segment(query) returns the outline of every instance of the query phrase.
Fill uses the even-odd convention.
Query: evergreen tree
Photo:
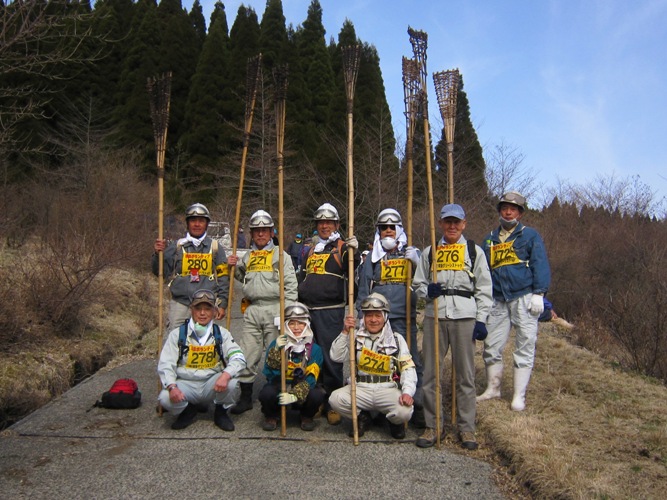
[[[190,20],[197,37],[198,43],[198,50],[202,49],[204,42],[206,38],[206,23],[205,19],[201,5],[200,0],[195,0],[189,15]]]
[[[287,60],[286,54],[288,46],[288,40],[284,14],[281,0],[267,0],[266,8],[263,14],[260,26],[260,49],[263,56],[263,65],[270,73],[271,69],[285,63]]]

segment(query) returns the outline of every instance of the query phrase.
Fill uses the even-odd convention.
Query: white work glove
[[[282,335],[279,335],[276,339],[276,346],[280,349],[284,348],[288,341],[288,338],[286,334]]]
[[[354,235],[344,240],[347,245],[347,246],[355,250],[359,249],[359,244],[357,239]]]
[[[544,300],[542,295],[533,294],[531,298],[529,308],[529,312],[534,316],[539,317],[544,310]]]
[[[405,248],[405,257],[410,260],[413,264],[415,266],[417,266],[419,262],[420,257],[419,252],[417,248],[412,246],[409,246]]]
[[[278,395],[279,401],[279,405],[288,405],[297,402],[297,397],[291,393],[283,392]]]

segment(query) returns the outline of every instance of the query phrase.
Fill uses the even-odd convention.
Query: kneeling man
[[[407,344],[403,337],[394,333],[388,321],[389,304],[385,297],[378,293],[372,293],[360,303],[363,317],[362,327],[356,331],[356,402],[358,414],[358,435],[362,436],[372,422],[370,412],[376,411],[386,415],[392,437],[396,439],[403,439],[405,435],[405,422],[409,421],[413,412],[413,398],[416,389],[417,375]],[[349,356],[348,329],[356,327],[354,316],[346,316],[345,321],[345,329],[333,342],[330,351],[331,360],[341,363]],[[333,410],[348,418],[352,418],[350,386],[346,385],[331,394],[329,402]]]
[[[216,314],[215,295],[209,290],[202,289],[194,293],[190,304],[191,318],[178,328],[171,331],[163,347],[158,364],[158,372],[163,388],[159,395],[159,401],[164,409],[177,416],[171,427],[176,430],[188,427],[194,420],[199,407],[207,407],[212,401],[215,405],[214,423],[224,431],[234,431],[234,425],[226,411],[238,401],[240,391],[236,375],[247,366],[242,350],[233,340],[230,332],[213,323]]]

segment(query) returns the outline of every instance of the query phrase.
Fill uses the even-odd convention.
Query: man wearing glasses
[[[185,210],[187,230],[186,236],[168,245],[166,240],[156,240],[154,244],[154,253],[152,259],[152,271],[157,276],[159,272],[158,265],[158,252],[163,251],[164,271],[164,278],[169,284],[171,296],[166,327],[167,332],[182,325],[190,316],[189,306],[192,295],[198,290],[210,290],[216,297],[217,310],[215,320],[224,319],[229,287],[227,259],[224,249],[217,242],[207,235],[207,230],[211,217],[208,209],[200,203],[195,203]]]
[[[520,221],[526,208],[526,198],[520,194],[512,191],[503,195],[497,206],[501,225],[484,238],[483,248],[491,268],[493,280],[493,304],[489,317],[488,326],[489,336],[485,339],[483,357],[486,368],[487,388],[476,400],[481,401],[500,397],[503,368],[503,351],[509,337],[511,326],[515,326],[514,375],[514,392],[510,409],[522,412],[525,408],[525,394],[533,368],[538,327],[538,319],[544,310],[544,297],[550,284],[550,269],[544,244],[539,234],[535,229],[525,226]]]
[[[440,213],[439,226],[443,234],[433,255],[431,247],[427,247],[422,254],[413,283],[416,295],[427,300],[423,325],[424,401],[426,429],[416,442],[416,446],[424,448],[433,446],[437,442],[436,427],[436,406],[443,403],[435,400],[436,379],[435,364],[435,341],[434,332],[437,327],[440,363],[443,363],[450,345],[456,376],[457,426],[459,440],[465,449],[474,450],[478,447],[475,435],[476,426],[475,375],[474,361],[475,340],[482,340],[486,335],[485,323],[492,303],[491,273],[482,249],[462,236],[466,226],[465,212],[459,204],[448,204],[443,206]],[[434,304],[438,307],[438,325],[435,325]],[[436,264],[437,275],[434,280],[432,273],[434,260]]]

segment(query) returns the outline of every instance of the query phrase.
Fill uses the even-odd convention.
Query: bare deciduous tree
[[[499,198],[504,193],[510,190],[518,191],[528,198],[533,198],[540,186],[537,181],[538,171],[524,164],[525,156],[518,147],[501,141],[498,145],[486,149],[485,154],[486,169],[485,173],[487,185],[491,195]]]

